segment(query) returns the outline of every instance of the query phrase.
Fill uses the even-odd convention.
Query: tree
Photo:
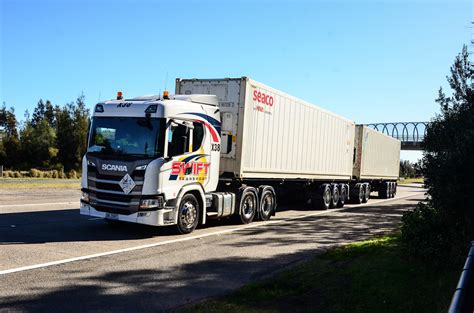
[[[24,155],[25,167],[31,168],[32,167],[38,167],[49,168],[54,162],[57,154],[56,143],[56,131],[51,127],[46,119],[42,119],[34,127],[32,123],[27,123],[21,133],[21,147]]]
[[[402,231],[402,237],[411,251],[427,258],[435,257],[442,260],[453,256],[465,247],[465,243],[473,239],[474,231],[474,207],[472,203],[472,188],[474,184],[474,162],[472,162],[474,153],[474,95],[472,87],[474,75],[474,65],[469,60],[469,54],[465,45],[460,53],[456,58],[454,64],[451,68],[451,74],[447,79],[453,93],[447,96],[440,87],[439,95],[436,100],[440,105],[440,113],[436,115],[428,127],[424,142],[423,172],[428,193],[427,205],[420,205],[415,211],[407,213],[404,217]]]
[[[5,136],[2,140],[2,156],[5,167],[11,167],[16,164],[20,149],[20,144],[17,127],[18,123],[16,119],[15,112],[13,107],[7,110],[5,103],[0,108],[0,125],[4,130],[4,134]]]
[[[65,170],[78,169],[81,167],[81,160],[86,150],[89,119],[89,111],[86,107],[84,102],[85,98],[83,94],[82,94],[77,98],[75,103],[70,103],[66,105],[61,109],[57,108],[56,114],[57,132],[57,146],[59,150],[58,155],[58,159],[64,166]]]
[[[46,108],[44,103],[42,99],[40,99],[37,104],[37,105],[34,110],[31,121],[32,126],[35,127],[39,123],[45,118]]]
[[[400,177],[410,178],[415,177],[415,171],[414,166],[410,161],[406,160],[401,160],[400,163]]]

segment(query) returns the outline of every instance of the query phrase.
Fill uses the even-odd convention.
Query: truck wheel
[[[343,185],[341,185],[341,190],[338,204],[337,205],[338,208],[340,208],[344,207],[347,196],[347,190],[345,186]]]
[[[325,210],[329,209],[332,198],[331,194],[331,190],[329,185],[324,185],[322,186],[321,186],[319,192],[318,190],[319,195],[311,197],[311,205],[313,209],[318,209]]]
[[[275,193],[272,187],[268,186],[264,186],[261,190],[260,197],[260,204],[259,219],[263,221],[269,220],[272,215],[275,215],[276,207],[276,198]]]
[[[371,187],[370,184],[367,183],[362,185],[364,185],[363,191],[364,190],[363,198],[362,202],[365,203],[367,203],[370,198]]]
[[[248,224],[252,222],[255,216],[258,209],[257,193],[254,187],[246,187],[242,192],[240,199],[237,203],[239,203],[239,212],[240,222],[244,224]]]
[[[338,189],[337,185],[333,185],[335,186],[332,189],[332,195],[330,204],[330,208],[334,208],[338,206],[340,196],[339,187]]]
[[[177,226],[178,230],[181,234],[187,234],[192,232],[197,227],[199,219],[199,204],[196,198],[193,194],[186,194],[182,199],[180,205],[179,205]]]
[[[379,187],[378,191],[379,197],[383,199],[388,199],[390,197],[389,190],[389,185],[388,183],[384,183]]]
[[[394,186],[394,193],[393,194],[395,198],[397,191],[397,182],[393,182]]]
[[[361,204],[363,202],[364,196],[364,186],[362,183],[358,183],[356,184],[355,184],[354,188],[350,189],[352,190],[351,197],[351,203],[357,204]]]

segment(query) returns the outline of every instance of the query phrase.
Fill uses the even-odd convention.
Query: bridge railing
[[[426,128],[429,123],[427,122],[392,122],[388,123],[373,123],[366,125],[376,130],[393,137],[403,142],[417,143],[421,143],[423,141],[426,134]]]

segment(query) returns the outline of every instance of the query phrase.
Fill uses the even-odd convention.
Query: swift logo
[[[126,172],[128,171],[127,166],[123,165],[106,164],[102,164],[102,170],[109,171],[113,171]]]
[[[187,163],[183,162],[173,162],[172,166],[172,170],[171,174],[174,175],[180,175],[178,174],[187,175],[197,175],[202,174],[207,175],[209,167],[209,163],[207,162],[191,162]]]

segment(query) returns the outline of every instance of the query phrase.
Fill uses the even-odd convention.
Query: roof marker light
[[[157,111],[157,105],[155,104],[156,105],[152,105],[148,106],[146,110],[145,109],[145,113],[156,113]]]
[[[97,104],[95,108],[95,112],[99,112],[100,113],[104,112],[104,108],[102,104]]]
[[[122,100],[123,98],[123,93],[120,91],[118,91],[117,94],[117,100]]]
[[[166,89],[163,93],[163,99],[169,99],[169,93]]]

